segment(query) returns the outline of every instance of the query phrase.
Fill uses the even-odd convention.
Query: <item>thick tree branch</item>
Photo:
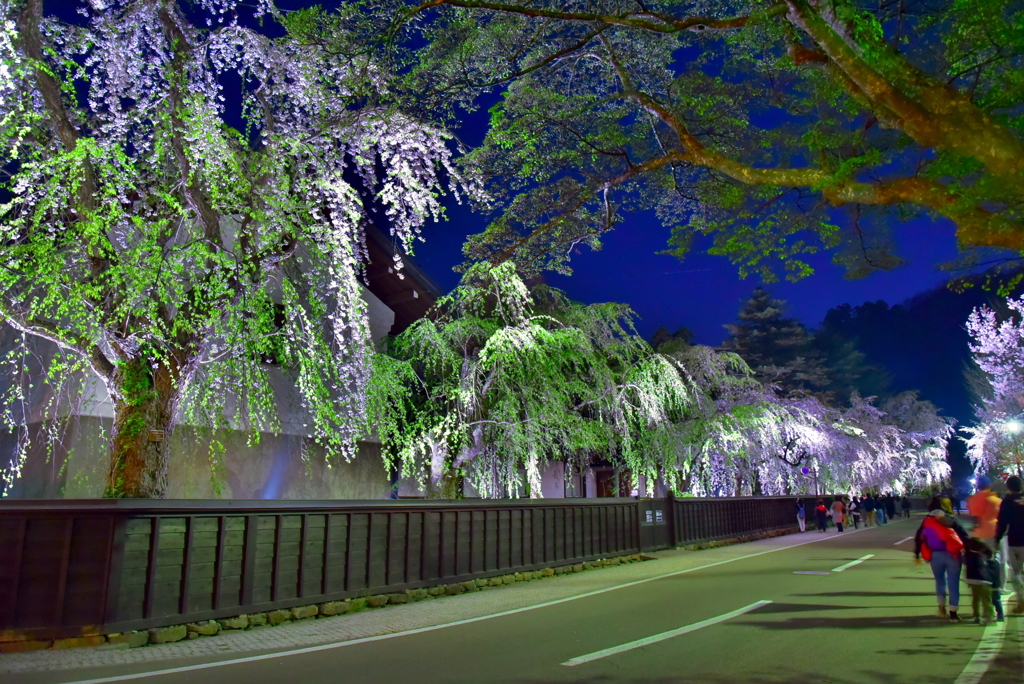
[[[668,164],[682,162],[688,159],[686,154],[679,152],[672,153],[650,160],[642,164],[632,166],[626,171],[599,184],[591,185],[579,194],[567,209],[516,241],[493,260],[494,265],[503,263],[514,256],[516,251],[536,238],[559,226],[563,221],[581,208],[589,201],[606,190],[621,185],[635,177],[662,167]]]
[[[1009,130],[1000,125],[956,89],[925,74],[882,41],[875,47],[896,64],[896,81],[889,79],[874,68],[861,56],[848,30],[841,30],[827,20],[805,0],[786,0],[789,7],[788,19],[809,37],[870,101],[892,112],[898,119],[899,128],[922,146],[947,149],[978,160],[995,176],[1008,178],[1024,175],[1024,143]],[[915,92],[914,98],[900,87],[898,81],[904,81],[907,89]]]
[[[425,10],[442,5],[472,9],[479,9],[520,15],[535,18],[546,18],[580,22],[596,22],[611,25],[635,28],[662,33],[675,33],[683,31],[693,31],[734,30],[754,22],[785,15],[788,9],[784,3],[778,3],[761,12],[746,16],[729,19],[720,19],[708,17],[691,17],[682,19],[666,14],[647,11],[630,12],[619,14],[605,14],[594,12],[584,12],[553,10],[535,6],[473,0],[428,0],[415,8],[406,16],[406,20]]]
[[[116,369],[103,352],[97,345],[86,340],[76,339],[69,339],[67,331],[56,325],[43,321],[29,320],[22,314],[13,308],[7,300],[0,296],[0,319],[7,323],[20,332],[44,339],[72,353],[87,362],[102,380],[107,381],[111,379]]]
[[[34,61],[34,74],[38,88],[54,129],[67,151],[72,152],[76,149],[80,134],[72,123],[62,99],[61,84],[49,71],[45,65],[40,24],[42,16],[42,0],[28,0],[18,19],[18,26],[23,47],[27,56]],[[96,177],[90,160],[86,158],[83,163],[83,176],[78,188],[79,210],[87,213],[93,209],[96,184]]]

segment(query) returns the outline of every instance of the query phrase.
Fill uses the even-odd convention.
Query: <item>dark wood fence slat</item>
[[[66,520],[58,573],[57,590],[57,595],[54,602],[54,618],[57,625],[63,624],[65,598],[67,591],[68,572],[70,563],[70,559],[75,519],[70,517]]]
[[[321,594],[326,595],[329,591],[329,583],[331,572],[330,559],[331,533],[332,513],[326,513],[324,517],[324,535],[322,559],[321,590]]]
[[[305,591],[304,582],[305,576],[306,546],[308,539],[308,522],[309,518],[308,514],[303,514],[300,519],[300,535],[298,559],[296,596],[300,598],[305,597]]]
[[[213,590],[211,601],[214,610],[221,608],[223,604],[222,597],[222,591],[224,552],[227,530],[227,516],[217,516],[217,546],[215,550]]]
[[[189,612],[188,602],[191,586],[192,547],[194,534],[194,516],[187,516],[185,519],[185,537],[181,569],[179,604],[179,613],[184,614]]]
[[[253,601],[255,578],[259,517],[256,513],[245,516],[245,527],[244,558],[242,568],[241,595],[241,606],[251,605]]]
[[[0,629],[13,629],[17,623],[17,597],[21,577],[23,553],[25,548],[28,517],[21,517],[16,521],[17,531],[13,547],[10,551],[9,564],[11,575],[9,579],[8,604],[0,607]]]
[[[146,585],[143,612],[145,618],[152,618],[155,605],[155,584],[157,569],[157,561],[160,543],[162,517],[154,516],[151,520],[151,525],[148,560],[146,572]]]

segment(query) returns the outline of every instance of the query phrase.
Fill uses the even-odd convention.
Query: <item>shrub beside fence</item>
[[[794,497],[732,499],[567,499],[563,500],[314,502],[298,501],[142,501],[136,500],[0,501],[0,641],[65,638],[145,629],[457,582],[795,527]]]

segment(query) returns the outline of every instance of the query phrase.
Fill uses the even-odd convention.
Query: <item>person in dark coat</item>
[[[990,547],[975,537],[967,537],[964,541],[964,566],[966,573],[966,583],[970,586],[972,594],[972,606],[975,623],[986,624],[995,618],[992,593],[994,578],[992,574],[990,562],[994,556]]]
[[[896,516],[896,502],[894,498],[891,493],[885,498],[885,507],[887,515],[889,521],[895,520]]]
[[[1017,595],[1017,599],[1013,612],[1017,614],[1024,614],[1024,498],[1022,477],[1010,476],[1006,481],[1008,493],[1002,500],[998,515],[995,541],[997,548],[1004,536],[1008,539],[1009,553],[1008,562],[1010,569],[1010,579]]]
[[[864,515],[864,521],[865,527],[869,527],[875,525],[875,513],[876,503],[874,497],[868,492],[861,500],[861,505]]]
[[[827,518],[829,514],[829,509],[826,507],[823,499],[818,499],[815,509],[815,512],[817,524],[817,528],[819,532],[826,532]]]
[[[904,519],[905,518],[910,518],[910,514],[912,506],[912,502],[909,496],[904,496],[902,499],[901,506]]]
[[[851,515],[853,526],[854,524],[855,529],[859,529],[862,513],[860,501],[857,496],[852,496],[848,509]]]

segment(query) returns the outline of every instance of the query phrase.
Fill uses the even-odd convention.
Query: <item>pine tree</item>
[[[890,375],[882,369],[868,362],[866,355],[861,351],[859,337],[851,334],[847,326],[843,325],[842,316],[844,311],[848,316],[850,309],[849,304],[829,311],[820,329],[816,331],[814,338],[814,346],[821,354],[829,376],[829,382],[826,389],[842,402],[847,401],[854,392],[866,397],[876,396],[885,398],[889,396]]]
[[[756,378],[764,383],[777,386],[784,394],[823,393],[829,384],[829,375],[823,361],[823,355],[815,348],[813,336],[798,320],[784,317],[785,301],[773,299],[765,289],[758,287],[739,313],[739,323],[725,326],[732,334],[723,346],[741,356],[751,368]]]

